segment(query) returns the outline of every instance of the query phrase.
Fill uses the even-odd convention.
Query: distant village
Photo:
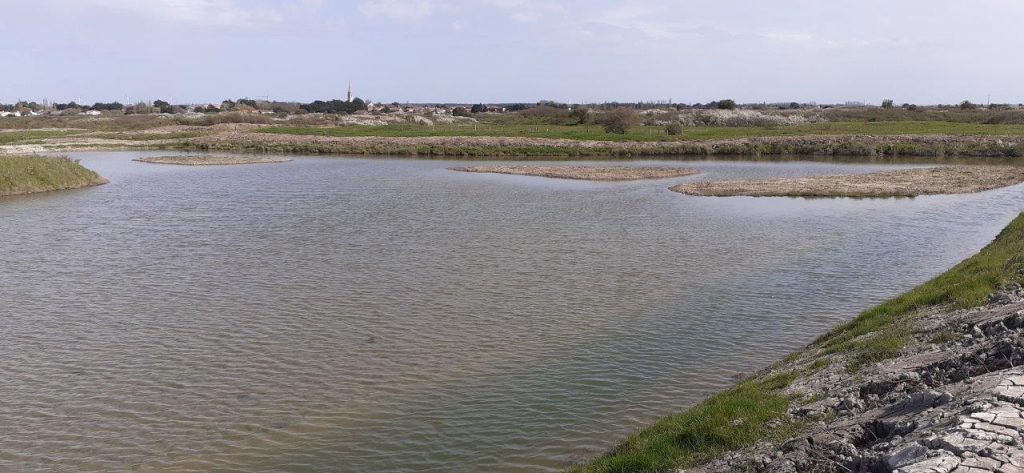
[[[630,108],[642,111],[669,110],[703,110],[712,109],[743,110],[796,110],[842,108],[902,108],[908,110],[927,109],[964,109],[985,108],[1003,110],[1024,108],[1024,104],[992,104],[978,105],[966,100],[957,104],[920,106],[906,103],[898,105],[891,100],[876,104],[852,101],[839,104],[825,104],[792,102],[739,104],[729,98],[705,103],[676,103],[668,101],[612,102],[580,104],[569,104],[546,100],[534,103],[482,103],[470,104],[448,103],[381,103],[354,97],[350,89],[345,99],[319,100],[307,103],[244,98],[213,103],[174,104],[164,100],[138,101],[128,104],[117,102],[85,104],[74,101],[60,102],[20,100],[11,104],[0,103],[0,117],[19,117],[49,115],[82,115],[89,116],[151,114],[198,116],[223,113],[272,115],[280,117],[313,113],[332,114],[348,114],[365,113],[374,115],[400,113],[428,116],[471,116],[482,113],[497,114],[522,111],[538,107],[573,110],[579,108],[602,110],[618,108]]]

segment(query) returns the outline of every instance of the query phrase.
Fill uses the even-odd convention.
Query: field
[[[434,157],[555,158],[560,159],[591,158],[624,159],[645,156],[841,156],[861,159],[877,157],[927,157],[942,158],[975,157],[1014,158],[1024,156],[1024,110],[983,110],[931,109],[916,111],[889,109],[719,110],[659,110],[634,114],[636,122],[622,133],[609,133],[601,123],[603,111],[592,111],[582,125],[572,119],[567,110],[541,106],[524,112],[453,117],[449,114],[382,113],[273,115],[232,113],[180,115],[42,116],[0,119],[0,150],[22,153],[84,149],[160,149],[276,153],[387,155]]]
[[[765,127],[724,127],[698,126],[685,128],[681,135],[667,135],[663,126],[638,126],[621,135],[606,133],[600,125],[503,124],[487,123],[471,125],[455,124],[430,126],[405,124],[381,126],[306,127],[276,126],[258,128],[257,132],[266,133],[336,137],[386,137],[471,136],[543,138],[600,141],[689,141],[720,140],[757,137],[820,135],[941,135],[964,136],[1024,136],[1024,125],[995,125],[930,121],[899,121],[895,122],[837,122]]]

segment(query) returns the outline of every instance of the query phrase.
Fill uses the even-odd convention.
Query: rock
[[[913,442],[885,456],[884,461],[888,469],[896,469],[911,464],[924,457],[928,453],[928,448],[916,442]]]
[[[912,464],[897,469],[894,473],[950,473],[959,466],[960,462],[959,458],[947,452],[943,452],[939,456],[928,458]]]

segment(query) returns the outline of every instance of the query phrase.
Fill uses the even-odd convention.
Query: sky
[[[0,101],[35,100],[97,102],[164,99],[177,103],[203,103],[243,97],[301,101],[344,97],[350,79],[356,96],[379,102],[532,102],[671,101],[689,103],[729,98],[742,102],[880,103],[883,99],[922,104],[972,102],[1024,103],[1024,32],[1024,0],[999,0],[397,0],[1,0]]]

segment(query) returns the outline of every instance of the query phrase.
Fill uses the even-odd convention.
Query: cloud
[[[510,16],[511,19],[521,22],[536,22],[545,19],[549,14],[562,12],[566,10],[562,5],[550,2],[531,0],[484,0],[484,3],[503,10],[511,10],[515,11]]]
[[[218,26],[247,27],[280,21],[281,17],[275,10],[266,8],[254,8],[250,6],[241,6],[232,0],[84,0],[73,5],[87,4],[98,7],[125,12],[162,21],[188,23],[205,26]]]
[[[402,20],[418,19],[430,15],[432,11],[432,4],[426,0],[374,0],[363,3],[358,9],[366,16],[373,17],[381,16],[393,19]]]

